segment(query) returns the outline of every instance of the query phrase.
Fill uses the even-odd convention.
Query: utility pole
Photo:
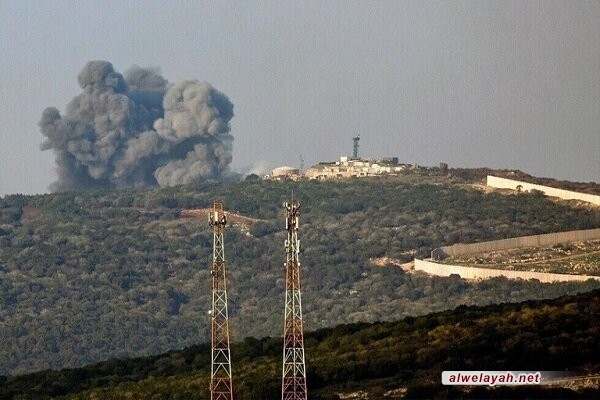
[[[284,330],[283,341],[282,400],[307,400],[306,370],[305,365],[301,300],[300,269],[299,255],[300,245],[298,238],[298,232],[300,208],[299,202],[293,200],[292,203],[283,203],[286,210],[286,222],[287,238],[285,242],[286,256],[286,284]]]
[[[223,232],[227,221],[223,209],[222,202],[215,201],[212,210],[209,214],[209,224],[213,229],[213,257],[211,274],[212,278],[212,293],[211,326],[212,330],[211,343],[211,377],[210,386],[211,400],[233,400],[229,327],[227,304],[226,275]]]

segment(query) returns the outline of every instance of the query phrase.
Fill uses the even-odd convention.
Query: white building
[[[272,170],[271,177],[274,179],[280,179],[289,178],[294,179],[300,177],[300,172],[298,168],[287,166],[282,166],[276,168]]]
[[[324,179],[341,178],[362,177],[386,174],[395,174],[407,169],[406,165],[397,164],[385,162],[376,162],[365,160],[354,160],[350,159],[346,156],[342,156],[339,161],[328,163],[320,163],[310,168],[306,171],[305,176],[311,179]]]

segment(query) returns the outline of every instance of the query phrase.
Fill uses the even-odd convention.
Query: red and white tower
[[[229,327],[227,303],[226,274],[223,232],[227,221],[223,209],[223,203],[215,201],[212,210],[209,214],[209,224],[213,229],[213,258],[211,274],[212,278],[212,308],[211,312],[212,324],[211,379],[210,384],[211,400],[233,400]]]
[[[285,243],[286,255],[286,280],[285,311],[283,343],[282,400],[307,400],[307,393],[305,359],[303,335],[303,323],[301,301],[300,268],[299,256],[300,244],[298,237],[300,206],[299,202],[283,203],[286,210],[286,221],[287,239]]]

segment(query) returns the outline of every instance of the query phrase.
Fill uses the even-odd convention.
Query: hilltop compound
[[[338,178],[364,177],[385,174],[395,174],[416,167],[406,164],[399,164],[397,157],[389,158],[385,158],[379,161],[374,161],[358,159],[350,159],[346,156],[342,156],[339,161],[327,163],[320,163],[309,168],[304,175],[306,177],[310,179],[321,179],[319,180]]]

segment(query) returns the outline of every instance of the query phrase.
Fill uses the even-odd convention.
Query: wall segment
[[[579,281],[586,281],[589,279],[600,280],[600,276],[578,275],[551,273],[523,271],[496,269],[464,266],[443,264],[433,262],[426,260],[415,259],[415,270],[424,272],[431,275],[448,277],[453,274],[459,275],[462,279],[487,279],[495,277],[503,276],[510,279],[522,279],[527,280],[532,279],[536,279],[543,283]]]
[[[567,190],[520,181],[488,175],[487,178],[487,186],[503,189],[508,189],[524,191],[538,190],[549,196],[556,197],[567,200],[578,200],[588,202],[592,204],[600,206],[600,195],[596,195],[571,191]]]

